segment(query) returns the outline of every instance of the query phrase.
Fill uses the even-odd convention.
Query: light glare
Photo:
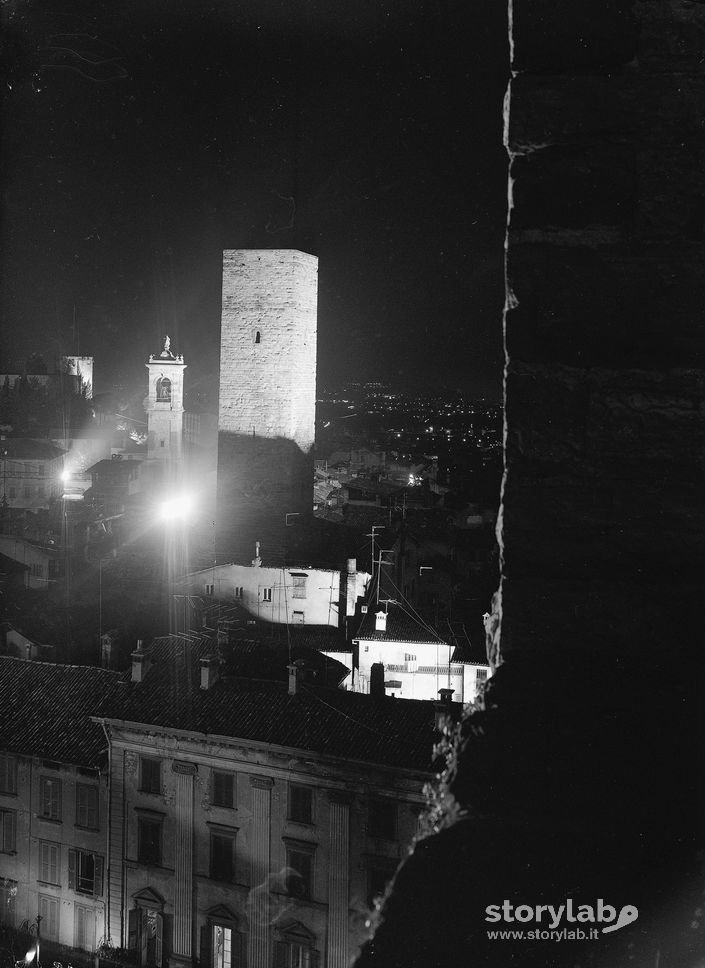
[[[189,518],[193,509],[193,499],[190,495],[182,494],[167,499],[159,505],[158,514],[159,520],[165,522],[176,520],[185,520]]]

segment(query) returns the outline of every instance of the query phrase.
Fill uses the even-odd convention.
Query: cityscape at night
[[[684,0],[578,1],[568,6],[486,0],[124,0],[7,0],[1,5],[0,102],[3,147],[0,288],[0,968],[698,968],[705,963],[702,590],[705,577],[703,494],[705,429],[705,208],[702,203],[705,7]]]

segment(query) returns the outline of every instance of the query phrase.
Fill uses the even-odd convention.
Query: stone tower
[[[159,356],[150,355],[147,365],[149,381],[147,409],[148,427],[148,459],[166,464],[181,461],[183,454],[183,387],[185,364],[182,355],[176,356],[170,350],[170,339],[167,335],[164,342],[164,347]]]
[[[317,311],[317,257],[295,250],[228,250],[224,251],[219,408],[218,413],[218,491],[216,552],[220,558],[248,562],[253,558],[256,540],[261,542],[263,560],[276,565],[285,558],[286,524],[312,513],[312,449],[314,445]]]

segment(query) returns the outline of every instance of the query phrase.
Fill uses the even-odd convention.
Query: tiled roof
[[[456,646],[451,661],[466,663],[488,665],[488,661],[485,640],[485,632],[481,619],[478,617],[466,623],[453,623],[452,628],[453,633],[452,642]]]
[[[113,699],[120,682],[121,674],[100,668],[58,665],[0,656],[0,748],[8,752],[40,757],[81,766],[97,766],[107,746],[101,726],[91,721],[90,717],[100,715],[108,708],[113,708]]]
[[[387,608],[386,631],[376,631],[376,611],[385,611],[385,604],[369,603],[367,614],[363,616],[358,630],[354,637],[355,639],[417,643],[445,641],[442,636],[437,636],[419,621],[408,606],[403,607],[390,603]]]
[[[298,641],[293,635],[289,644],[284,638],[278,641],[268,640],[245,639],[237,641],[233,647],[218,647],[218,651],[224,662],[223,671],[228,675],[244,678],[263,679],[288,683],[288,665],[298,660],[303,660],[313,681],[321,685],[336,687],[346,678],[350,670],[340,662],[326,656],[320,651]]]
[[[5,438],[2,442],[2,448],[8,459],[19,460],[52,460],[63,456],[66,451],[47,440],[28,438]]]
[[[208,690],[200,690],[199,658],[213,653],[213,641],[204,639],[191,641],[179,636],[167,636],[155,640],[151,646],[153,664],[142,683],[131,684],[129,672],[124,675],[126,684],[108,716],[112,719],[272,744],[354,760],[425,771],[432,768],[432,748],[437,737],[434,732],[434,707],[432,702],[373,697],[341,690],[302,685],[296,695],[290,697],[286,683],[222,677]]]

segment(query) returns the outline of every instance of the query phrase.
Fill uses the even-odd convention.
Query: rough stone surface
[[[317,257],[295,250],[228,250],[224,252],[219,412],[218,417],[218,494],[215,550],[219,559],[248,563],[255,557],[255,542],[260,541],[263,560],[272,565],[285,562],[290,516],[312,514],[312,451],[315,434],[316,341],[317,327]]]

